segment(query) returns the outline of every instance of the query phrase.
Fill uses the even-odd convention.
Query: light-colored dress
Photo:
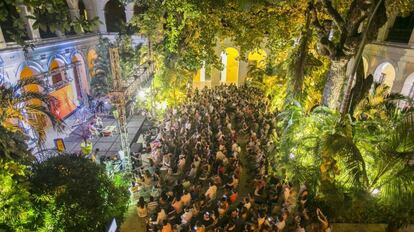
[[[138,206],[137,209],[137,213],[139,217],[143,218],[147,217],[148,213],[147,207],[145,206],[142,208]]]

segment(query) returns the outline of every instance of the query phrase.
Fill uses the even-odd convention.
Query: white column
[[[200,80],[201,82],[205,82],[206,78],[205,61],[204,63],[203,61],[203,65],[201,69],[200,70]]]
[[[237,85],[240,86],[245,84],[246,76],[247,78],[248,68],[248,63],[244,61],[240,60],[239,59],[239,63],[238,80]]]
[[[68,5],[71,18],[73,20],[77,19],[79,16],[79,9],[78,0],[66,0],[67,4]]]
[[[29,38],[33,40],[42,38],[40,36],[39,30],[33,28],[33,25],[35,21],[36,20],[28,18],[28,16],[32,16],[31,12],[29,11],[25,5],[20,5],[18,6],[19,10],[20,18],[24,21],[27,34]]]
[[[410,37],[409,44],[409,45],[413,45],[414,47],[414,30],[413,30]]]
[[[222,52],[221,55],[221,60],[224,68],[222,69],[224,70],[221,70],[220,82],[226,83],[224,82],[226,82],[227,66],[227,54],[224,52]]]
[[[106,34],[107,32],[105,16],[105,10],[104,12],[105,6],[106,1],[97,1],[96,4],[96,16],[100,17],[99,18],[100,23],[99,24],[99,32],[103,34]],[[89,14],[89,11],[88,12]]]
[[[0,49],[3,48],[7,47],[6,46],[6,41],[5,41],[1,27],[0,28]]]
[[[134,15],[134,5],[135,3],[134,2],[127,4],[125,7],[126,23],[129,23],[132,18]]]

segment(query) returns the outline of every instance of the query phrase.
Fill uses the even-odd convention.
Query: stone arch
[[[227,47],[222,53],[221,55],[222,61],[224,68],[221,73],[221,82],[228,84],[238,84],[239,66],[239,51],[236,49],[232,47]]]
[[[15,75],[17,78],[18,76],[20,80],[21,78],[21,74],[24,68],[29,67],[34,70],[37,74],[39,74],[45,71],[41,64],[33,61],[25,61],[21,63],[17,69]]]
[[[414,73],[411,73],[406,79],[404,82],[404,84],[401,93],[403,95],[412,98],[410,99],[414,99]]]
[[[20,80],[24,80],[25,79],[34,77],[40,74],[41,72],[39,68],[38,70],[38,67],[33,66],[29,64],[21,64],[21,69],[19,66],[18,74],[19,72],[18,76]],[[37,85],[28,85],[25,89],[25,91],[36,92],[40,92],[43,90]]]
[[[377,83],[381,83],[386,85],[392,88],[394,81],[396,77],[396,70],[393,64],[389,62],[384,62],[377,66],[376,70],[375,68],[374,77],[374,82]]]
[[[18,73],[17,77],[21,80],[38,76],[41,74],[41,69],[40,65],[37,64],[32,62],[28,62],[26,61],[19,66],[17,73]],[[30,118],[29,119],[38,121],[40,124],[45,126],[45,128],[49,128],[51,125],[50,123],[45,116],[41,115],[34,115],[26,113],[25,112],[26,117]],[[36,140],[38,136],[37,135],[33,129],[27,124],[21,121],[22,122],[18,122],[20,127],[34,140]],[[24,89],[24,91],[31,92],[43,92],[43,89],[38,85],[27,85]],[[33,99],[31,103],[32,104],[40,106],[43,103],[39,100],[37,99]]]
[[[67,77],[67,72],[64,61],[59,58],[54,58],[49,65],[49,70],[51,78],[50,82],[52,85],[53,90],[48,94],[54,97],[50,105],[53,113],[56,117],[63,120],[68,116],[76,109],[79,104],[76,94],[72,86],[71,80]]]
[[[84,57],[78,52],[74,52],[71,56],[71,60],[72,64],[74,64],[73,68],[75,85],[77,94],[78,100],[81,100],[83,97],[83,93],[90,94],[90,89],[88,80],[87,75],[86,63]]]
[[[60,54],[57,54],[50,56],[47,63],[47,66],[50,67],[51,63],[55,60],[60,60],[58,61],[62,62],[63,65],[69,64],[70,63],[65,56],[64,56]]]
[[[95,74],[94,70],[95,62],[98,56],[95,49],[91,48],[92,49],[89,49],[86,56],[87,64],[89,72],[90,78],[92,78],[96,75]]]
[[[107,32],[120,32],[122,25],[126,23],[126,19],[125,8],[123,4],[120,1],[116,0],[109,0],[105,5],[104,9],[106,26]]]
[[[49,68],[49,72],[51,72],[51,78],[50,83],[53,85],[57,85],[64,81],[66,79],[66,75],[64,71],[63,71],[65,64],[64,60],[63,60],[59,58],[54,58],[49,62],[48,66]]]

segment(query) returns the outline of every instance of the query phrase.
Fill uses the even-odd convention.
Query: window
[[[414,28],[414,15],[413,13],[405,17],[397,16],[395,20],[394,24],[390,29],[388,36],[387,41],[392,42],[404,43],[408,43],[410,39],[412,32]]]

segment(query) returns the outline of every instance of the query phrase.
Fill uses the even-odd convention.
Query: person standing
[[[140,197],[138,202],[137,205],[137,213],[139,218],[142,219],[142,220],[145,224],[148,216],[148,210],[143,197]]]

